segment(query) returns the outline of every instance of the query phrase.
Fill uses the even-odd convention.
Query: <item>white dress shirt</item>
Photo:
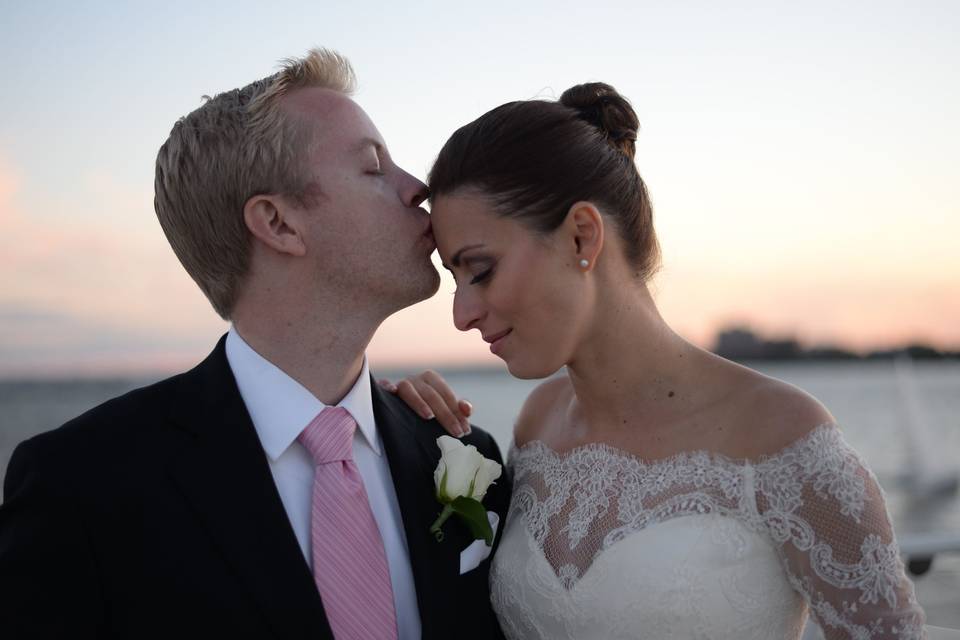
[[[310,524],[314,463],[308,451],[297,441],[297,437],[326,406],[304,387],[251,348],[232,326],[226,339],[226,355],[240,392],[269,461],[270,468],[285,509],[307,563],[312,567]],[[374,419],[368,365],[365,358],[362,371],[354,386],[337,406],[347,409],[358,424],[353,441],[354,460],[362,477],[372,512],[384,543],[390,573],[400,639],[421,638],[421,626],[411,565],[396,494],[387,460]]]

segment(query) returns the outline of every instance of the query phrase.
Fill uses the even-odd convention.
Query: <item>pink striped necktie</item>
[[[361,475],[353,459],[352,443],[356,422],[348,411],[339,407],[326,407],[297,438],[311,454],[316,465],[311,510],[311,532],[313,571],[327,618],[336,640],[395,640],[398,635],[391,580],[383,542],[371,510]]]

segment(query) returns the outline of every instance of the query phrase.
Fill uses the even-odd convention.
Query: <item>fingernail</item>
[[[468,401],[464,400],[464,403],[469,413],[472,414],[473,410],[473,404]]]
[[[435,418],[434,412],[428,411],[423,414],[423,418],[427,420],[431,420]]]

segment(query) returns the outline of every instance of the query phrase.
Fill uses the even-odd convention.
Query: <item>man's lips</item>
[[[432,230],[432,224],[428,222],[425,230],[422,235],[422,236],[430,241],[430,242],[435,243],[435,239]]]

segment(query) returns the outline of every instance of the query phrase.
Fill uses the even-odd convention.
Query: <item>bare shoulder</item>
[[[572,387],[568,377],[560,376],[548,380],[537,386],[528,396],[517,418],[514,428],[514,441],[517,446],[521,446],[532,440],[540,438],[545,427],[557,420],[562,419],[562,409],[569,404]]]
[[[777,453],[789,445],[803,438],[820,426],[835,423],[835,419],[826,407],[812,395],[793,385],[777,379],[754,372],[746,379],[741,391],[732,401],[736,405],[732,412],[736,419],[737,450],[740,457],[750,458]]]

